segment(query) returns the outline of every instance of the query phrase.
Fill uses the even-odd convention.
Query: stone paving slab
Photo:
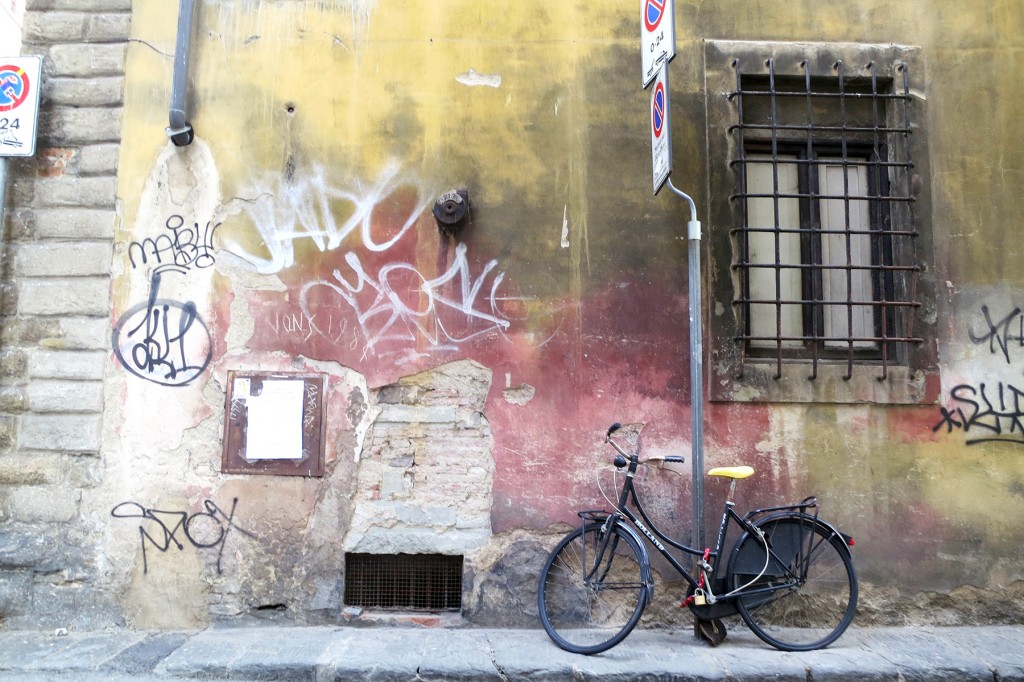
[[[156,672],[179,677],[212,677],[216,679],[249,679],[253,680],[300,679],[313,679],[324,652],[343,630],[331,627],[262,626],[258,627],[224,629],[216,628],[203,631],[190,638],[156,667]]]
[[[58,635],[53,632],[13,632],[0,636],[0,670],[17,670],[32,671],[97,670],[125,650],[146,639],[146,634],[127,631],[112,633],[103,632],[93,633],[78,633],[67,635]]]
[[[883,661],[878,671],[879,679],[885,679],[884,675],[895,667],[907,682],[934,680],[961,680],[965,682],[993,682],[993,672],[989,664],[976,651],[943,633],[921,629],[904,630],[890,629],[877,633],[867,631],[860,634],[861,650],[871,652]]]
[[[994,676],[991,679],[1001,682],[1024,682],[1024,628],[962,628],[957,631],[955,639],[958,644],[983,660],[994,673],[998,673],[998,678]]]
[[[339,639],[329,652],[318,681],[377,680],[492,680],[499,682],[504,679],[494,661],[494,641],[501,638],[501,631],[487,630],[460,630],[458,636],[452,637],[453,630],[438,629],[410,631],[392,629],[372,638],[372,646],[367,646],[362,631],[350,632],[352,636]],[[506,641],[517,640],[521,631],[513,631]]]

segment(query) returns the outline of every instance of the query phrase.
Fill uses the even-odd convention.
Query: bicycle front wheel
[[[648,594],[641,557],[641,550],[634,538],[614,525],[607,532],[602,523],[592,523],[576,529],[559,542],[547,560],[540,576],[538,598],[540,618],[547,633],[558,646],[573,653],[592,654],[606,650],[622,641],[637,624],[646,605]]]
[[[763,531],[767,546],[758,536],[747,534],[737,545],[731,558],[729,582],[732,590],[740,590],[744,593],[737,597],[738,610],[745,623],[764,642],[784,651],[808,651],[825,647],[838,639],[852,621],[856,610],[858,587],[849,550],[843,538],[828,526],[809,516],[792,515],[767,519],[757,526]]]

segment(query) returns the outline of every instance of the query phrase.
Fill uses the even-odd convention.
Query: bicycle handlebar
[[[606,435],[606,441],[614,447],[621,457],[630,459],[633,463],[639,463],[639,453],[633,454],[628,454],[612,439],[612,435],[621,428],[620,422],[615,422],[609,428]],[[648,458],[645,463],[653,459],[662,461],[668,463],[684,463],[685,459],[681,456],[666,456],[659,458]],[[625,458],[620,464],[617,457],[616,466],[625,466]],[[635,469],[635,464],[631,469],[631,471]]]

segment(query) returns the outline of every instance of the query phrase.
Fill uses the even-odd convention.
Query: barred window
[[[893,153],[903,146],[899,138],[913,134],[906,117],[897,115],[910,98],[907,66],[896,67],[903,80],[896,89],[888,79],[879,79],[874,64],[867,64],[868,76],[848,77],[843,62],[833,64],[834,75],[813,77],[805,60],[803,80],[776,76],[773,60],[766,60],[767,73],[745,74],[737,59],[735,101],[738,121],[732,128],[739,154],[732,163],[740,179],[740,191],[730,198],[739,203],[743,222],[733,229],[736,245],[733,267],[739,272],[740,294],[734,301],[744,324],[736,338],[750,355],[775,357],[778,378],[785,357],[810,358],[812,366],[809,378],[816,378],[819,358],[843,357],[850,378],[856,359],[878,360],[884,377],[896,344],[919,343],[922,339],[913,336],[911,309],[919,305],[914,297],[917,266],[914,225],[893,224],[894,203],[912,210],[909,155]]]
[[[799,46],[786,46],[767,56],[742,49],[728,61],[729,82],[718,112],[731,118],[724,127],[728,193],[719,214],[728,226],[727,265],[732,277],[728,300],[718,299],[732,311],[733,325],[719,325],[719,331],[728,331],[735,351],[720,354],[731,359],[732,380],[742,380],[751,372],[775,380],[815,382],[825,375],[850,381],[858,372],[882,381],[892,380],[891,371],[901,367],[900,377],[909,376],[925,340],[918,321],[922,300],[918,198],[914,105],[910,65],[889,52],[880,59],[865,59],[873,50],[846,48],[838,58],[827,59],[820,48],[807,57],[794,58]],[[715,107],[709,104],[709,126],[714,122]],[[712,192],[718,185],[712,172]]]

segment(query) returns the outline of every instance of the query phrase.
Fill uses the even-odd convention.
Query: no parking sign
[[[641,0],[641,34],[642,80],[643,87],[647,88],[657,75],[659,68],[675,56],[674,0]]]
[[[40,88],[41,58],[37,56],[20,57],[0,57],[0,156],[31,156],[35,153],[36,129],[38,114]]]
[[[668,80],[668,64],[664,62],[657,74],[651,96],[650,111],[653,183],[653,190],[656,195],[668,178],[672,168],[672,155],[670,111]]]

